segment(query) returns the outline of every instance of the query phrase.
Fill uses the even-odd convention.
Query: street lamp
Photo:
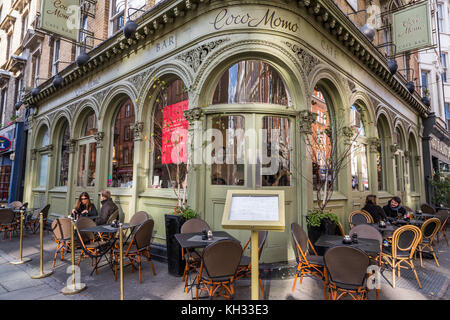
[[[132,37],[135,33],[137,29],[138,25],[135,21],[131,20],[130,17],[129,10],[131,9],[137,11],[146,12],[145,10],[133,8],[128,8],[127,11],[127,21],[123,29],[123,33],[126,39],[128,39]]]

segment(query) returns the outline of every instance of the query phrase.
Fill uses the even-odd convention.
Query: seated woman
[[[91,201],[88,193],[86,192],[82,192],[79,197],[79,198],[76,203],[75,208],[73,209],[71,214],[77,219],[81,216],[87,216],[89,217],[98,215],[97,210],[95,206]]]
[[[396,219],[400,216],[402,217],[406,214],[406,210],[400,205],[402,200],[398,197],[393,197],[383,209],[386,214],[386,216],[392,218]]]
[[[376,195],[368,195],[366,198],[366,202],[364,207],[360,210],[364,210],[368,212],[372,217],[374,221],[374,223],[378,223],[381,220],[387,220],[386,215],[382,207],[378,206],[376,203],[377,198]]]

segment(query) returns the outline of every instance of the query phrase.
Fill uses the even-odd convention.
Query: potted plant
[[[326,234],[330,234],[332,235],[336,233],[336,229],[338,220],[338,216],[330,211],[324,210],[323,211],[317,208],[310,210],[307,216],[307,226],[308,236],[311,242],[311,243],[315,243],[321,235]]]
[[[187,206],[183,207],[177,207],[173,211],[168,214],[165,214],[166,240],[167,250],[168,270],[169,274],[176,276],[182,276],[185,264],[182,258],[181,252],[181,248],[178,242],[175,238],[174,235],[181,232],[181,227],[185,221],[194,218],[198,216],[197,212]]]

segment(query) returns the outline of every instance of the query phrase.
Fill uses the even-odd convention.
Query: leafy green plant
[[[320,227],[321,223],[323,219],[329,219],[330,221],[334,221],[336,224],[338,221],[338,219],[337,215],[329,211],[321,211],[320,209],[316,208],[315,209],[309,210],[308,218],[307,219],[307,223],[309,226],[316,227]]]
[[[450,205],[450,177],[449,175],[445,176],[439,172],[436,172],[433,177],[432,184],[431,182],[433,189],[433,202],[436,206],[440,206],[441,204],[445,207],[449,207]]]
[[[183,216],[186,220],[193,219],[191,218],[196,218],[198,215],[198,213],[194,210],[187,206],[185,208],[181,207],[175,207],[174,212],[173,210],[172,214],[179,215]]]

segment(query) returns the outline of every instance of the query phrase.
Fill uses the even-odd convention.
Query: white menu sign
[[[233,195],[230,208],[229,220],[242,221],[278,221],[279,217],[279,200],[278,196],[253,196]]]

